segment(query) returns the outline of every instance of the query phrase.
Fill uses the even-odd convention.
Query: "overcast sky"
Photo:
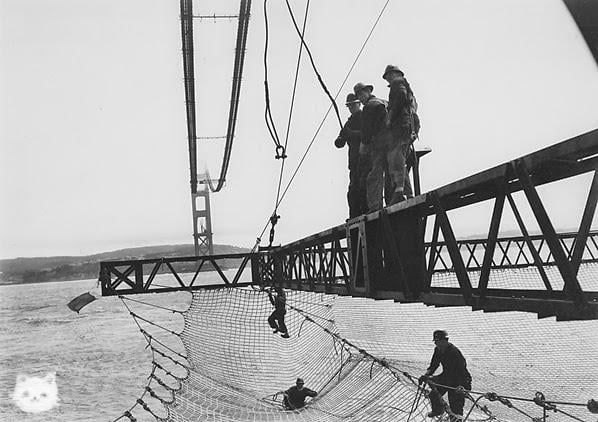
[[[0,258],[49,255],[79,255],[142,245],[192,243],[192,225],[178,0],[0,0],[1,8]],[[343,97],[358,80],[375,85],[374,94],[386,99],[388,90],[380,75],[388,63],[402,67],[418,99],[422,124],[419,143],[434,150],[422,163],[422,184],[424,192],[598,127],[598,69],[564,4],[558,0],[392,0],[338,99],[343,121],[348,116]],[[275,150],[264,126],[263,61],[264,32],[263,1],[253,1],[236,135],[226,188],[211,197],[214,243],[251,247],[273,209],[280,161],[274,159]],[[330,114],[282,204],[275,242],[289,242],[344,222],[346,217],[347,155],[332,145],[340,127]],[[377,0],[311,0],[306,37],[319,70],[330,91],[335,95],[385,1]],[[205,20],[196,22],[196,77],[199,136],[225,135],[237,22]],[[286,130],[294,71],[299,44],[283,1],[268,1],[270,24],[269,75],[273,116],[283,139]],[[285,180],[294,169],[330,104],[321,90],[308,62],[303,62],[291,126]],[[577,227],[589,183],[588,176],[539,190],[558,228]],[[458,236],[488,232],[490,207],[481,205],[464,212],[451,213]],[[201,145],[199,161],[215,175],[219,170],[223,141],[209,140]],[[238,1],[199,2],[195,6],[195,14],[237,13]],[[305,1],[291,1],[300,22],[305,9]],[[501,228],[510,230],[514,224],[507,218]]]

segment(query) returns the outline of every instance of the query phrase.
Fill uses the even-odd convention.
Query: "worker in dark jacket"
[[[296,385],[291,387],[282,393],[284,394],[283,403],[287,410],[294,410],[299,409],[305,406],[305,401],[306,397],[317,397],[317,392],[304,387],[304,382],[302,378],[297,378]]]
[[[281,286],[275,286],[276,295],[274,297],[271,290],[268,291],[269,300],[275,309],[268,318],[268,322],[274,333],[281,332],[281,337],[285,338],[289,338],[288,330],[285,324],[286,306],[286,295],[284,291]]]
[[[361,103],[353,93],[348,93],[346,100],[346,104],[351,114],[339,134],[334,143],[337,148],[341,148],[348,145],[349,188],[348,186],[347,198],[349,207],[349,218],[354,218],[367,212],[367,207],[365,185],[365,177],[362,177],[362,173],[369,170],[367,163],[368,157],[364,154],[360,155],[361,133],[361,118],[362,116]]]
[[[448,341],[448,335],[446,331],[442,330],[436,330],[433,334],[433,340],[436,346],[429,366],[425,374],[420,377],[419,383],[428,382],[432,388],[429,397],[431,402],[432,410],[427,416],[432,417],[441,416],[444,412],[441,398],[448,390],[448,396],[451,412],[456,415],[463,415],[463,410],[465,398],[463,394],[455,389],[461,386],[467,390],[471,390],[471,376],[467,369],[466,361],[460,350]],[[443,371],[440,375],[432,376],[441,364]],[[457,419],[451,417],[451,421]]]
[[[371,167],[366,178],[366,192],[368,211],[371,212],[382,209],[383,203],[382,193],[385,186],[394,186],[393,176],[396,172],[393,166],[397,162],[393,157],[399,151],[394,147],[391,133],[386,124],[386,101],[378,98],[372,94],[373,86],[357,83],[354,88],[354,92],[363,105],[362,118],[362,143],[368,152]]]
[[[420,126],[419,119],[417,112],[417,103],[412,90],[402,71],[396,65],[388,65],[386,68],[382,77],[389,83],[389,94],[387,120],[386,123],[390,129],[395,143],[399,146],[399,152],[396,156],[397,161],[396,166],[397,173],[395,177],[396,181],[395,190],[391,203],[395,203],[414,196],[409,177],[409,169],[407,165],[407,159],[410,154],[415,154],[412,144],[417,138]]]

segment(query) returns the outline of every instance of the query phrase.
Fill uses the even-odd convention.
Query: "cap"
[[[359,101],[354,93],[349,93],[346,98],[346,105],[352,104],[354,103],[358,103]]]
[[[304,382],[302,378],[297,378],[296,383],[297,384],[304,384]]]
[[[389,73],[394,71],[400,73],[400,76],[403,77],[404,75],[404,73],[395,65],[387,65],[384,72],[382,76],[383,79],[385,79],[388,74]]]
[[[373,91],[373,86],[371,85],[366,85],[360,82],[358,82],[353,89],[356,96],[357,94],[358,96],[359,92],[366,90]]]
[[[448,334],[446,331],[442,330],[437,330],[433,332],[433,341],[442,340],[448,340]]]

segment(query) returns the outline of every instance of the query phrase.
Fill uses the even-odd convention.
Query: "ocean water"
[[[146,342],[127,309],[118,297],[101,297],[94,280],[85,280],[22,285],[0,286],[0,422],[58,422],[111,421],[122,415],[123,411],[129,409],[142,392],[151,369],[151,353],[145,348]],[[60,405],[52,410],[38,414],[25,413],[14,404],[11,398],[15,385],[17,374],[44,377],[49,372],[56,372]],[[136,295],[140,299],[150,299],[155,303],[182,310],[187,308],[191,295],[185,292],[144,295]],[[144,310],[146,315],[174,329],[182,329],[182,318],[178,315],[151,308]],[[77,314],[66,307],[69,300],[89,290],[98,299],[85,307]],[[149,416],[143,420],[155,420]]]

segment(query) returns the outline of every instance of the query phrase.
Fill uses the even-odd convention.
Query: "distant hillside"
[[[0,285],[9,284],[34,283],[54,281],[61,281],[97,278],[99,270],[99,262],[109,260],[143,259],[163,257],[194,256],[194,247],[191,243],[183,245],[166,245],[131,248],[85,256],[62,256],[4,259],[0,261]],[[227,245],[214,245],[214,254],[244,253],[251,251],[247,248],[243,248]],[[238,263],[233,260],[225,260],[219,264],[225,269],[238,267]]]

